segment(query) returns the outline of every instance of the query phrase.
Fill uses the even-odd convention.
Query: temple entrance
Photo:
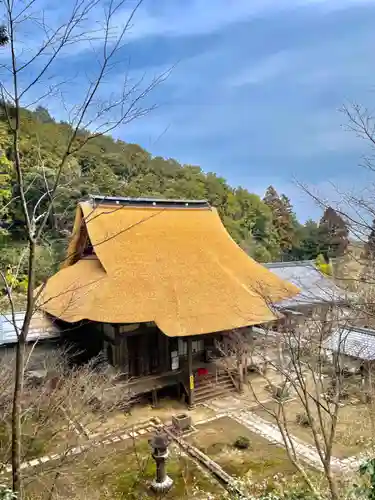
[[[129,374],[130,377],[137,377],[160,373],[165,369],[165,355],[168,353],[159,348],[163,341],[167,340],[163,334],[156,328],[147,328],[146,332],[140,335],[129,335],[127,341],[128,352]]]

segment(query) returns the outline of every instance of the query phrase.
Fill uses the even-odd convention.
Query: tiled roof
[[[35,313],[32,318],[27,338],[27,342],[35,342],[40,340],[56,338],[59,337],[60,333],[59,329],[56,324],[42,313]],[[17,337],[16,328],[21,329],[25,315],[25,311],[20,312],[16,312],[14,317],[10,314],[0,314],[0,345],[14,344],[18,341]],[[15,325],[14,323],[13,318],[15,320]]]
[[[324,343],[324,347],[329,350],[336,353],[341,353],[346,355],[364,360],[375,360],[375,331],[370,329],[350,327],[346,328],[341,328],[335,331]]]
[[[322,303],[336,303],[345,301],[346,295],[344,291],[338,288],[330,278],[324,276],[314,265],[312,261],[299,261],[295,262],[288,262],[268,263],[264,265],[280,278],[297,286],[302,291],[292,298],[285,300],[278,304],[280,307],[289,307]]]

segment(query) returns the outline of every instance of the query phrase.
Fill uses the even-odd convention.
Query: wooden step
[[[231,380],[230,380],[216,384],[212,384],[203,386],[197,386],[195,389],[195,393],[198,394],[205,393],[213,390],[217,388],[235,389]]]
[[[203,386],[217,383],[224,382],[229,380],[230,382],[231,378],[230,375],[226,374],[221,374],[217,376],[213,375],[207,376],[201,379],[197,378],[195,380],[196,387],[201,386]]]
[[[234,389],[232,385],[232,389],[222,389],[218,387],[217,387],[210,392],[203,394],[195,394],[194,402],[197,404],[213,399],[220,397],[224,397],[229,395],[234,392]]]
[[[228,384],[234,386],[234,385],[231,379],[229,378],[225,379],[223,379],[209,383],[201,383],[195,384],[195,389],[198,390],[203,389],[203,390],[207,388],[212,388],[212,387],[224,384]]]
[[[219,397],[227,396],[236,391],[236,387],[235,387],[231,378],[228,374],[221,374],[217,377],[215,376],[211,383],[207,383],[207,378],[205,383],[196,384],[195,390],[195,394],[194,399],[196,404]]]

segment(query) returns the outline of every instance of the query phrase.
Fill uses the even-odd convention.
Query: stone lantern
[[[152,490],[158,493],[165,493],[172,487],[173,481],[166,473],[166,460],[169,454],[168,447],[170,440],[167,434],[163,432],[157,432],[149,441],[152,448],[152,456],[156,463],[156,478],[152,481],[151,486]]]

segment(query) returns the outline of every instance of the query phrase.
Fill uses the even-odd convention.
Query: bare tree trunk
[[[26,310],[21,332],[18,336],[18,340],[16,348],[15,378],[13,399],[12,416],[12,473],[13,491],[17,493],[20,499],[22,498],[21,481],[21,460],[22,438],[22,424],[21,420],[22,410],[22,401],[24,381],[24,370],[25,350],[26,340],[34,310],[35,262],[36,258],[35,251],[35,242],[30,234],[29,241],[28,272],[27,303]]]
[[[13,491],[17,493],[21,499],[21,441],[22,443],[21,428],[22,399],[24,376],[24,364],[25,340],[23,336],[20,336],[16,346],[15,375],[12,414],[12,475]]]
[[[327,479],[331,497],[332,500],[340,500],[340,495],[338,489],[337,482],[333,476],[332,471],[330,465],[330,460],[325,463],[324,465],[325,473],[325,475]]]
[[[99,89],[106,81],[119,51],[123,46],[125,38],[142,0],[137,0],[129,12],[125,0],[110,0],[106,6],[96,0],[76,1],[60,24],[54,27],[48,26],[42,4],[38,9],[34,0],[28,2],[4,0],[9,53],[3,67],[9,71],[9,77],[0,82],[0,97],[13,143],[12,159],[17,181],[17,198],[21,207],[23,222],[23,239],[28,242],[27,290],[26,311],[21,329],[17,326],[11,285],[8,286],[4,273],[0,271],[12,311],[12,322],[17,334],[17,340],[12,415],[12,468],[13,490],[21,499],[22,495],[21,460],[22,456],[22,413],[25,358],[25,351],[31,320],[40,296],[40,290],[34,297],[35,281],[36,249],[42,240],[48,220],[54,216],[54,204],[61,186],[63,172],[69,159],[80,151],[89,141],[111,132],[116,128],[148,113],[155,106],[147,107],[140,106],[141,102],[155,86],[166,78],[168,72],[155,78],[146,86],[141,85],[142,80],[129,86],[128,74],[125,75],[122,88],[117,96],[112,95],[106,99],[100,99]],[[76,43],[89,42],[93,39],[101,41],[101,55],[96,57],[98,64],[95,77],[89,78],[83,92],[81,104],[77,103],[67,112],[70,130],[54,170],[52,188],[46,181],[45,190],[36,202],[28,194],[27,168],[24,163],[20,145],[22,141],[21,114],[22,108],[27,108],[45,98],[50,91],[35,97],[29,95],[37,84],[43,84],[56,60],[66,47]],[[35,30],[42,33],[41,42],[25,61],[24,43],[20,41],[25,30],[20,30],[20,24],[33,22]],[[86,25],[87,18],[96,14],[103,23],[101,29],[94,34]],[[120,11],[126,7],[127,14],[122,26],[114,28]],[[58,95],[63,95],[61,84],[51,87],[59,90]],[[81,137],[81,130],[92,131]],[[44,173],[44,163],[41,157],[40,166]],[[21,78],[27,71],[27,78]],[[40,18],[35,13],[41,11]]]

